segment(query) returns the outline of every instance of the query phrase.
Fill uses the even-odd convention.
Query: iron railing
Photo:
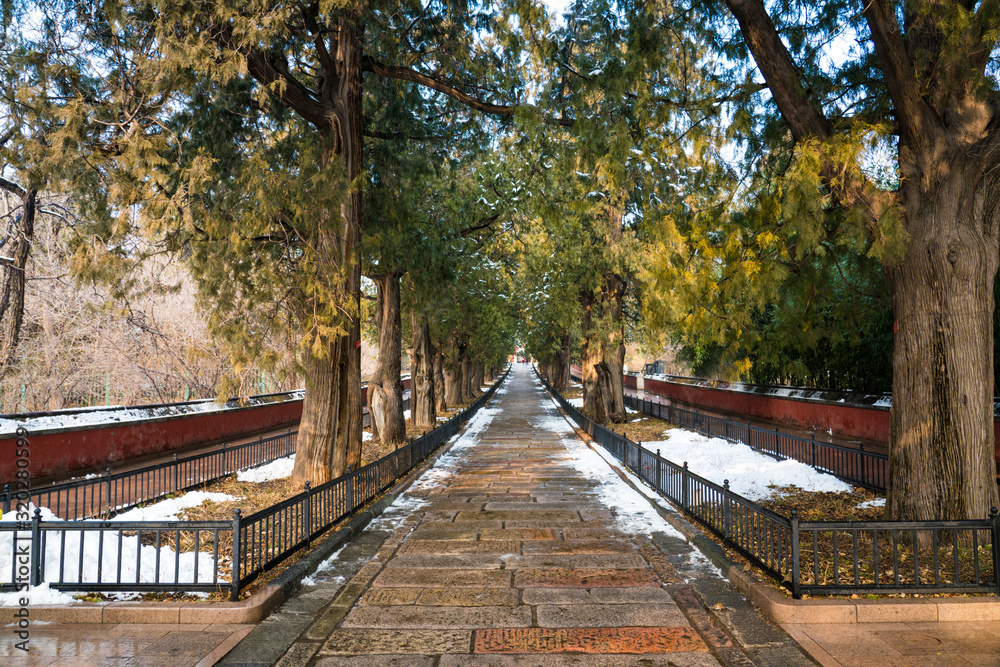
[[[720,437],[732,442],[739,442],[779,460],[794,459],[855,485],[874,490],[885,491],[887,487],[888,459],[886,454],[866,450],[862,442],[857,448],[817,441],[814,435],[808,438],[783,432],[777,428],[768,429],[752,425],[749,421],[740,422],[662,403],[626,395],[624,399],[625,405],[647,415],[659,418],[711,437]]]
[[[0,591],[18,590],[21,586],[48,583],[52,589],[68,591],[228,591],[234,601],[243,587],[309,543],[321,533],[374,500],[398,478],[416,467],[466,423],[494,394],[507,375],[506,371],[494,385],[470,406],[434,430],[374,462],[317,487],[307,486],[303,492],[244,518],[237,508],[231,521],[164,521],[60,520],[43,516],[40,508],[20,521],[0,522]],[[249,452],[228,447],[229,467],[246,468]],[[265,457],[279,458],[280,443],[269,443],[268,447],[279,447]],[[177,466],[168,466],[177,479],[186,479]],[[221,464],[196,468],[220,471],[226,468]]]
[[[46,507],[59,517],[69,520],[97,518],[109,518],[147,502],[205,485],[244,469],[259,466],[296,453],[297,431],[289,430],[285,433],[237,445],[223,445],[220,449],[180,457],[174,453],[173,459],[132,470],[113,472],[109,466],[102,475],[89,475],[22,492],[14,491],[10,484],[5,484],[0,499],[4,513],[9,512],[15,500],[27,501],[37,507]],[[403,410],[409,409],[409,396],[403,399]]]
[[[777,514],[730,490],[726,481],[721,486],[688,470],[687,464],[676,464],[590,419],[555,391],[543,377],[539,376],[547,390],[554,396],[566,413],[602,447],[660,494],[790,590],[796,599],[804,594],[975,593],[1000,593],[1000,514],[994,509],[988,519],[967,521],[871,522],[802,522],[793,510],[791,519]]]
[[[132,470],[116,472],[107,467],[105,474],[79,478],[18,493],[5,484],[2,496],[4,513],[9,511],[16,501],[29,502],[36,507],[46,507],[58,517],[68,520],[88,519],[97,517],[108,518],[146,502],[204,485],[243,469],[254,467],[291,455],[296,451],[297,431],[289,430],[285,433],[234,446],[222,445],[221,449],[180,457],[176,453],[171,460]]]

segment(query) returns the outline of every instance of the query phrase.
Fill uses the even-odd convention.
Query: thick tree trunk
[[[444,370],[444,361],[442,352],[438,346],[434,346],[434,357],[433,372],[436,409],[438,413],[444,413],[447,409],[447,402],[445,397]]]
[[[460,359],[460,369],[461,375],[460,384],[462,399],[463,402],[469,401],[475,398],[472,388],[472,366],[471,361],[465,350],[465,346],[460,346],[462,348]]]
[[[453,337],[449,336],[445,349],[444,370],[445,396],[447,404],[451,406],[456,406],[462,403],[462,380],[460,350]]]
[[[550,381],[555,389],[561,393],[565,393],[570,388],[570,339],[568,334],[563,337],[563,343],[561,351],[552,364],[552,369]]]
[[[373,439],[384,444],[399,444],[405,442],[406,436],[401,379],[401,324],[399,275],[372,276],[377,288],[376,325],[378,336],[379,357],[375,371],[369,382],[367,394]]]
[[[19,340],[24,312],[25,284],[25,270],[31,247],[36,212],[37,190],[30,186],[23,192],[22,201],[23,209],[15,227],[15,237],[7,239],[2,249],[12,261],[3,263],[4,280],[0,302],[0,320],[2,324],[0,343],[0,375],[6,372],[14,358]]]
[[[603,423],[620,423],[626,421],[623,394],[622,368],[619,357],[621,323],[620,290],[607,290],[598,300],[591,294],[584,295],[584,334],[582,366],[584,400],[582,412]],[[603,329],[610,328],[610,334]]]
[[[1000,208],[1000,184],[984,185],[980,161],[963,157],[953,160],[930,195],[924,194],[907,222],[911,240],[903,264],[889,270],[896,320],[890,442],[890,474],[885,515],[895,520],[984,519],[998,503],[995,460],[993,386],[993,289],[1000,253],[997,233]]]
[[[473,394],[477,397],[482,395],[484,393],[481,388],[484,382],[484,365],[479,362],[472,363],[472,375],[471,386]]]
[[[311,313],[331,310],[340,313],[334,318],[342,334],[330,336],[320,334],[319,345],[308,345],[303,353],[306,387],[292,479],[297,485],[307,482],[318,485],[358,467],[361,459],[360,342],[360,265],[356,254],[359,235],[360,191],[350,185],[360,172],[362,164],[361,68],[363,33],[359,25],[350,25],[345,21],[339,25],[340,39],[336,40],[336,52],[330,55],[338,65],[338,72],[328,72],[324,79],[322,94],[329,103],[333,132],[324,137],[330,144],[323,157],[323,167],[329,169],[338,158],[343,179],[343,192],[339,217],[334,210],[318,215],[315,244],[315,279],[324,285],[329,293],[343,296],[344,302],[332,304],[316,302],[317,297],[308,297],[302,305],[307,318]]]
[[[411,356],[411,418],[414,428],[424,430],[433,429],[436,425],[436,411],[433,349],[431,343],[428,322],[422,317],[414,314],[411,319],[413,334]]]

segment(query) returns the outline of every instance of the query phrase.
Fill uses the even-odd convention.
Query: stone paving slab
[[[474,653],[599,653],[630,654],[708,651],[707,646],[690,627],[651,627],[573,628],[530,628],[524,629],[480,630],[475,633]]]
[[[319,651],[319,655],[336,654],[344,655],[387,654],[403,654],[436,655],[447,653],[469,653],[472,630],[436,630],[352,628],[352,629],[337,629],[331,632],[326,642]]]
[[[530,607],[524,605],[516,606],[496,606],[468,607],[406,605],[408,606],[372,606],[358,607],[351,611],[340,626],[347,628],[419,628],[423,629],[484,628],[513,628],[530,627],[532,620],[532,612]]]

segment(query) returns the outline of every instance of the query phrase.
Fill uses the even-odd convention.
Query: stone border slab
[[[732,560],[726,551],[678,512],[667,511],[641,491],[635,489],[647,499],[657,512],[705,555],[739,591],[745,595],[771,620],[779,624],[886,623],[988,621],[1000,621],[1000,597],[949,598],[818,599],[798,600],[787,597],[769,585],[758,582],[744,572],[744,566]],[[590,436],[567,417],[561,407],[557,408],[577,434],[594,451],[599,447]],[[608,463],[626,483],[636,489],[635,485],[618,465]]]

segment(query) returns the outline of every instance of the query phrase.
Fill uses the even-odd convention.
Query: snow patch
[[[758,452],[743,444],[730,442],[720,438],[711,438],[685,429],[675,428],[667,432],[668,440],[642,443],[643,448],[653,452],[659,449],[663,457],[679,465],[686,461],[691,471],[721,486],[727,478],[730,484],[730,490],[752,500],[760,500],[773,494],[773,487],[794,486],[809,491],[827,491],[831,492],[850,491],[851,486],[831,475],[820,472],[805,464],[791,459],[779,461]]]
[[[291,455],[276,460],[262,466],[241,471],[237,473],[237,481],[259,483],[288,477],[291,475],[294,465],[295,455]]]

